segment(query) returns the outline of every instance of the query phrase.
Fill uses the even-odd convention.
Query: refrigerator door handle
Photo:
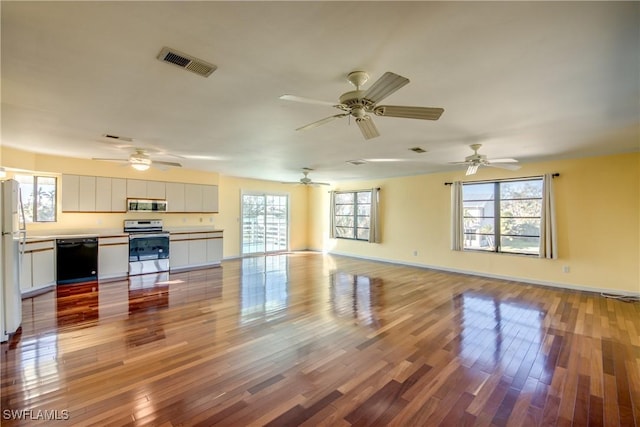
[[[24,211],[24,207],[22,199],[22,192],[20,187],[18,187],[18,200],[20,213],[19,230],[25,232],[25,239],[26,237],[26,219]]]

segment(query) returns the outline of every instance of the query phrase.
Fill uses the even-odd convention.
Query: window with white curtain
[[[335,237],[340,238],[369,241],[370,225],[371,203],[372,197],[371,190],[362,191],[336,192],[334,202],[335,209],[334,214]]]
[[[463,223],[463,249],[474,250],[532,255],[540,255],[541,222],[543,199],[543,177],[538,178],[500,181],[489,181],[466,183],[462,183]]]

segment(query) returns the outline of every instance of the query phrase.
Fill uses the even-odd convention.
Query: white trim
[[[599,288],[582,285],[576,285],[572,284],[551,282],[532,279],[487,273],[425,264],[419,263],[406,262],[397,260],[392,260],[374,257],[368,257],[336,251],[330,251],[328,254],[348,257],[393,264],[424,268],[447,272],[504,280],[564,289],[609,294],[615,293],[626,296],[640,297],[640,292],[633,292],[622,290],[606,288]]]

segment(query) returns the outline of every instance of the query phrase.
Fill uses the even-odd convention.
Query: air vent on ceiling
[[[167,47],[165,47],[159,52],[158,59],[161,61],[169,63],[190,71],[202,76],[207,77],[213,73],[217,68],[217,66],[202,60]]]
[[[416,153],[424,153],[427,151],[419,147],[413,147],[408,150],[415,152]]]
[[[119,136],[110,134],[104,134],[103,136],[108,139],[112,139],[122,141],[132,142],[133,140],[132,138],[123,136]]]

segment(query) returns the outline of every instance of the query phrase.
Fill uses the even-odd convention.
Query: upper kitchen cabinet
[[[167,211],[170,212],[185,212],[185,183],[178,183],[166,182],[166,189]]]
[[[61,191],[61,206],[63,212],[124,212],[126,205],[126,180],[118,178],[98,177],[91,176],[71,175],[64,174],[62,178]]]
[[[96,177],[90,176],[68,175],[63,175],[62,180],[62,194],[61,203],[63,211],[76,212],[90,212],[96,210]]]
[[[126,179],[118,178],[96,177],[96,202],[95,211],[100,212],[126,212]]]
[[[218,187],[214,185],[190,184],[185,184],[185,212],[218,213]]]
[[[156,199],[166,199],[166,183],[158,181],[149,181],[143,180],[127,179],[127,198]]]
[[[218,213],[218,185],[210,185],[140,180],[136,179],[114,178],[63,174],[61,182],[61,206],[63,212],[127,212],[127,199],[154,199],[167,201],[167,212],[180,213]]]

